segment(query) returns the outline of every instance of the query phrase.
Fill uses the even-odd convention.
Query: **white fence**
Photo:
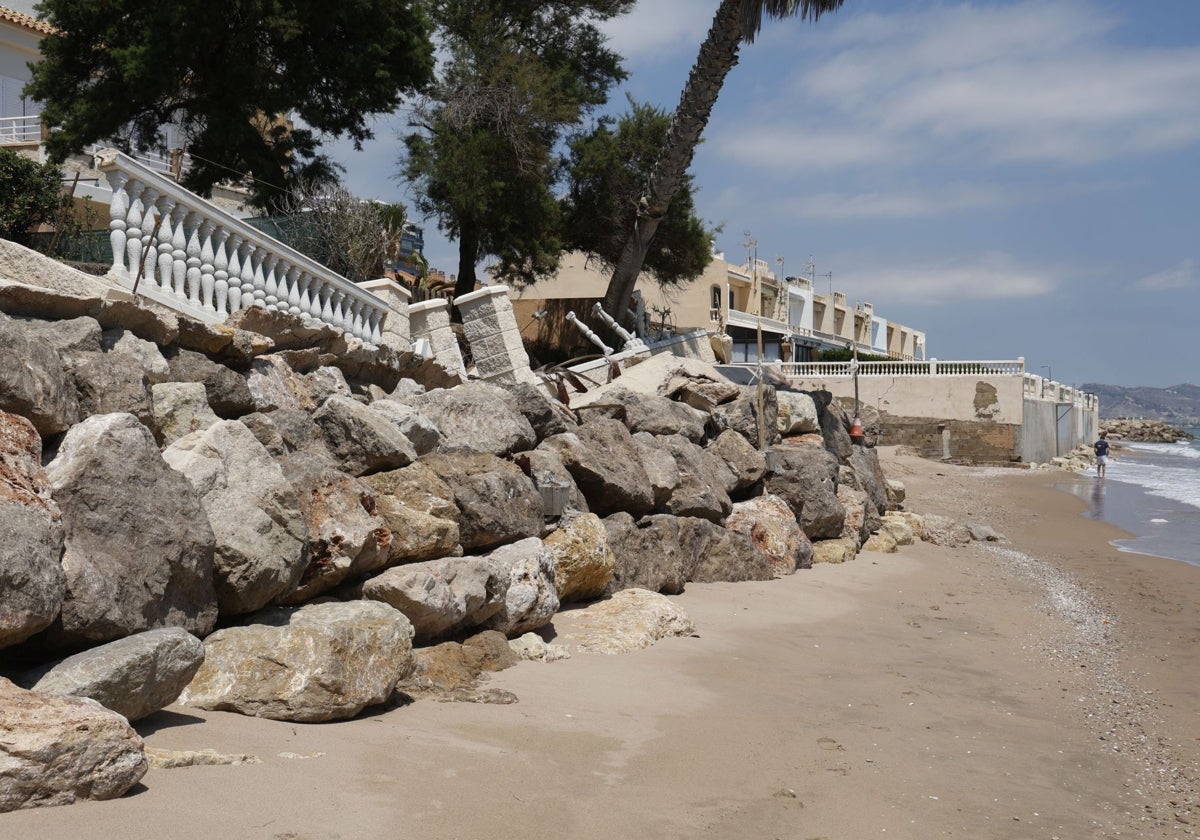
[[[42,127],[40,115],[24,116],[0,117],[0,144],[40,143],[42,136]]]
[[[109,227],[114,262],[109,273],[126,287],[136,287],[147,296],[209,321],[221,321],[234,312],[253,305],[318,318],[372,345],[380,344],[382,323],[389,308],[384,301],[322,265],[216,207],[161,174],[113,149],[97,153],[98,168],[105,174],[113,191]]]

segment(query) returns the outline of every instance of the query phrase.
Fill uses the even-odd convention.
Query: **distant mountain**
[[[1122,417],[1154,419],[1163,421],[1175,426],[1191,426],[1200,425],[1200,387],[1192,384],[1183,384],[1167,388],[1113,386],[1094,383],[1088,383],[1081,386],[1082,390],[1097,394],[1100,400],[1100,417],[1106,419]]]

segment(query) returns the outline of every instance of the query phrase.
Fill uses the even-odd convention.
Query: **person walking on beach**
[[[1099,438],[1094,445],[1094,450],[1096,457],[1097,469],[1098,477],[1104,477],[1108,460],[1109,444],[1107,440],[1107,432],[1102,430],[1099,434]]]

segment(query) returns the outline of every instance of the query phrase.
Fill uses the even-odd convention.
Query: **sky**
[[[723,226],[715,245],[732,263],[744,262],[747,238],[757,240],[757,255],[787,275],[804,274],[811,256],[818,291],[842,290],[851,303],[871,302],[877,315],[925,331],[931,358],[983,360],[1025,358],[1027,369],[1073,386],[1090,382],[1163,387],[1200,380],[1200,128],[1200,1],[1196,0],[975,0],[848,0],[839,12],[812,22],[768,20],[726,81],[693,164],[698,212],[709,224]],[[610,96],[614,113],[624,109],[627,95],[673,111],[718,0],[641,0],[630,15],[604,24],[611,46],[624,57],[629,79]],[[326,145],[353,192],[413,207],[411,191],[395,177],[407,118],[400,113],[375,121],[376,139],[359,152],[343,141]],[[429,264],[454,272],[457,250],[428,222],[425,227]]]

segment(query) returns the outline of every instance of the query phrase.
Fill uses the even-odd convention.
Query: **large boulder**
[[[836,456],[839,462],[846,462],[855,448],[849,436],[850,419],[840,405],[832,399],[830,392],[824,391],[810,392],[818,409],[819,425],[825,448]]]
[[[851,561],[856,557],[859,550],[859,542],[854,538],[822,539],[813,543],[814,552],[812,560],[814,565],[824,563],[839,564]]]
[[[342,470],[357,476],[406,466],[414,461],[417,455],[413,446],[396,425],[365,405],[345,396],[334,395],[328,398],[312,417],[323,432],[327,447],[337,460]]]
[[[220,417],[228,419],[236,418],[255,411],[255,402],[245,378],[227,367],[211,360],[204,354],[172,346],[166,352],[171,380],[178,382],[197,382],[203,384],[211,410]]]
[[[113,353],[83,353],[71,359],[67,366],[75,381],[81,414],[85,416],[123,412],[131,413],[148,426],[153,425],[154,417],[149,379],[138,360],[132,356]]]
[[[285,477],[295,487],[306,532],[308,561],[296,586],[278,598],[281,603],[300,604],[347,581],[385,567],[388,562],[392,533],[378,511],[373,489],[362,480],[342,472],[327,460],[302,452],[296,452],[280,461]]]
[[[164,450],[163,458],[172,468],[183,474],[198,492],[214,536],[214,578],[219,608],[222,616],[256,611],[295,587],[307,562],[307,533],[296,490],[279,465],[248,428],[238,420],[224,420],[203,431],[186,436]]]
[[[680,470],[675,457],[660,439],[647,432],[638,432],[631,437],[637,450],[641,464],[649,480],[653,495],[654,510],[663,510],[680,484]]]
[[[315,603],[295,610],[277,609],[255,615],[256,624],[220,629],[205,640],[205,662],[179,699],[180,705],[213,710],[227,710],[258,717],[303,722],[318,722],[351,718],[367,707],[387,701],[397,682],[412,670],[412,625],[405,616],[388,605],[375,601]]]
[[[561,643],[573,650],[613,655],[646,648],[663,638],[692,635],[695,631],[692,621],[684,610],[662,595],[643,589],[627,589],[613,594],[611,598],[560,615],[555,622],[555,628]]]
[[[861,547],[869,538],[873,530],[879,530],[879,517],[866,493],[843,484],[838,486],[837,497],[845,512],[841,538],[855,541]],[[867,515],[873,513],[873,518]]]
[[[622,378],[614,382],[592,390],[574,399],[571,406],[578,412],[582,412],[589,420],[596,415],[623,420],[632,433],[645,432],[656,435],[680,435],[693,442],[698,442],[704,438],[707,414],[681,402],[677,402],[660,395],[640,392],[624,387]]]
[[[813,550],[812,544],[800,527],[790,507],[779,497],[769,494],[734,504],[733,509],[725,523],[725,527],[748,536],[767,559],[774,574],[780,576],[793,573],[796,569],[811,566]]]
[[[659,438],[663,446],[675,459],[679,478],[677,485],[662,508],[664,512],[677,516],[702,518],[717,523],[722,522],[732,509],[732,502],[726,488],[736,485],[736,480],[722,459],[678,435],[672,435]]]
[[[506,390],[483,382],[473,381],[451,389],[441,389],[414,396],[407,400],[409,404],[434,423],[444,437],[446,446],[452,448],[467,448],[500,456],[535,448],[537,437],[529,421],[521,414],[513,397]]]
[[[20,360],[20,364],[0,364],[0,410],[26,417],[41,435],[50,435],[60,433],[79,420],[81,415],[73,380],[64,370],[59,354],[47,340],[25,329],[21,322],[0,314],[0,359]]]
[[[923,541],[946,547],[962,547],[968,545],[971,541],[971,534],[968,527],[946,516],[927,514],[923,516],[920,535]]]
[[[500,609],[483,623],[483,628],[496,630],[508,636],[516,636],[528,631],[537,629],[550,622],[560,605],[555,586],[555,557],[541,539],[534,537],[494,549],[486,558],[502,578],[507,577],[507,586]]]
[[[66,594],[59,619],[51,630],[66,644],[95,644],[161,626],[179,626],[200,637],[211,631],[218,611],[213,581],[214,536],[200,496],[186,478],[166,465],[149,430],[130,413],[92,416],[68,430],[54,460],[47,467],[53,497],[62,511],[65,539],[62,563],[66,578]]]
[[[819,430],[819,422],[816,404],[809,393],[785,390],[778,390],[776,396],[778,405],[777,426],[779,433],[783,436],[815,432]]]
[[[389,549],[388,564],[392,565],[434,559],[463,553],[459,542],[461,517],[452,489],[426,463],[416,463],[402,469],[372,474],[362,479],[374,490],[378,514],[384,519],[393,536]]]
[[[604,520],[608,541],[616,560],[610,592],[633,588],[642,588],[667,594],[680,594],[688,581],[706,582],[723,581],[767,580],[773,577],[771,565],[766,555],[756,547],[749,537],[726,529],[705,519],[657,514],[645,517],[635,524],[628,515],[618,514]]]
[[[191,382],[166,382],[152,385],[154,427],[162,443],[168,445],[188,434],[206,429],[218,422],[220,418],[210,409],[203,384]]]
[[[846,512],[837,497],[838,460],[821,445],[800,444],[775,446],[767,455],[768,475],[764,483],[765,492],[778,496],[789,505],[807,536],[813,540],[841,537]]]
[[[118,328],[104,331],[102,338],[103,350],[119,356],[127,356],[136,362],[144,371],[151,386],[168,381],[171,377],[169,364],[157,344],[137,336],[129,331]]]
[[[442,441],[441,433],[433,422],[414,408],[404,403],[388,399],[374,400],[369,407],[381,415],[396,427],[403,436],[409,440],[418,455],[423,455],[436,450]]]
[[[145,717],[174,702],[196,673],[204,659],[204,644],[184,629],[171,627],[152,630],[132,635],[86,651],[39,669],[32,690],[50,694],[88,697],[132,721]]]
[[[503,633],[488,630],[467,638],[461,643],[451,641],[414,651],[414,668],[412,674],[397,684],[396,691],[412,699],[436,698],[445,701],[494,702],[515,702],[515,697],[511,693],[498,690],[479,689],[485,674],[506,669],[518,663],[521,657],[511,648]]]
[[[519,382],[504,387],[512,405],[524,416],[534,430],[538,442],[551,435],[566,432],[578,424],[573,414],[563,404],[549,398],[543,388],[528,382]]]
[[[391,568],[364,582],[360,590],[364,598],[384,602],[404,614],[412,623],[416,642],[423,644],[478,627],[502,609],[509,581],[508,572],[480,557],[460,557],[411,563]]]
[[[241,416],[240,420],[247,426],[274,457],[282,458],[295,452],[303,452],[332,462],[333,458],[326,445],[324,435],[309,413],[299,409],[279,409],[268,412],[255,412]]]
[[[654,499],[651,483],[640,463],[638,448],[634,444],[628,430],[622,422],[605,418],[595,418],[580,426],[576,431],[548,437],[539,447],[556,453],[586,498],[591,511],[603,516],[623,510],[634,516],[640,516],[652,510]]]
[[[714,422],[719,429],[730,429],[741,435],[756,449],[760,447],[760,430],[762,435],[762,443],[769,447],[778,440],[778,408],[774,386],[764,384],[761,388],[761,399],[758,386],[742,386],[737,398],[732,401],[716,406],[711,415]],[[760,398],[762,407],[760,423]]]
[[[50,625],[59,613],[65,591],[65,577],[60,563],[64,539],[60,510],[51,497],[48,477],[41,463],[41,440],[30,420],[0,410],[0,648],[18,643]]]
[[[731,430],[724,430],[706,447],[706,451],[718,457],[727,467],[732,480],[725,488],[730,495],[737,496],[747,493],[757,486],[766,473],[766,464],[765,457],[741,435]]]
[[[515,464],[485,452],[464,450],[424,455],[418,462],[427,466],[452,489],[459,512],[460,533],[459,538],[464,550],[485,549],[541,534],[544,526],[543,499],[527,475]]]
[[[104,332],[98,321],[89,316],[57,320],[27,320],[22,322],[28,334],[37,336],[48,342],[62,357],[71,357],[79,353],[100,352],[105,349]],[[49,317],[49,313],[42,309],[39,317]]]
[[[876,449],[872,447],[853,446],[847,462],[852,471],[855,487],[868,494],[877,514],[881,514],[891,507],[887,480],[883,472]]]
[[[555,586],[559,600],[563,602],[594,600],[603,596],[611,582],[616,561],[608,542],[603,521],[595,514],[581,513],[567,518],[543,541],[555,559]]]
[[[30,807],[65,805],[82,800],[104,800],[120,797],[141,779],[149,768],[142,740],[125,719],[90,699],[58,696],[24,690],[0,676],[0,813]]]
[[[550,449],[540,448],[514,456],[514,461],[527,473],[544,500],[548,498],[563,501],[563,509],[584,512],[590,511],[586,499],[568,470],[557,453]],[[545,512],[547,516],[553,515],[548,506]]]
[[[311,387],[303,375],[296,372],[280,354],[273,354],[256,358],[243,375],[254,404],[254,410],[266,412],[278,409],[298,409],[312,412],[317,406]]]

